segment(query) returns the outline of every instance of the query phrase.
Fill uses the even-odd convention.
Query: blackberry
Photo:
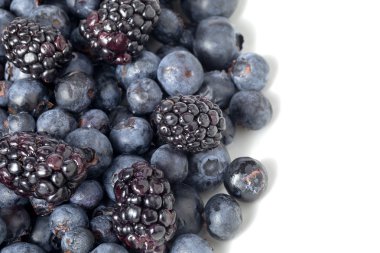
[[[147,162],[137,162],[130,167],[120,171],[114,187],[116,202],[113,213],[113,219],[114,229],[119,239],[127,246],[142,253],[163,253],[165,250],[165,243],[172,239],[176,231],[176,214],[173,209],[174,199],[169,182],[163,176],[163,172]]]
[[[53,81],[57,73],[58,69],[71,60],[72,56],[72,47],[70,42],[63,37],[60,33],[51,27],[41,26],[39,24],[27,19],[21,18],[16,18],[5,28],[1,39],[4,45],[6,52],[6,58],[10,61],[23,72],[30,74],[35,79],[40,79],[48,83]]]
[[[30,196],[47,201],[49,203],[56,205],[68,200],[77,187],[85,178],[87,174],[87,167],[97,162],[93,149],[82,149],[74,148],[62,141],[53,138],[44,134],[20,132],[7,135],[0,138],[0,182],[17,194],[23,196]]]
[[[222,138],[222,133],[226,127],[226,123],[221,110],[218,105],[215,104],[206,98],[198,95],[190,95],[186,96],[174,96],[161,101],[152,115],[152,122],[156,125],[158,134],[161,139],[175,147],[176,149],[194,153],[196,152],[200,152],[218,147],[220,145]]]
[[[90,41],[91,47],[99,51],[99,58],[113,64],[125,64],[131,61],[131,59],[138,56],[143,49],[145,44],[149,39],[149,35],[158,20],[161,10],[158,0],[105,0],[100,4],[100,8],[89,15],[86,20],[82,20],[80,24],[80,31],[83,37]]]

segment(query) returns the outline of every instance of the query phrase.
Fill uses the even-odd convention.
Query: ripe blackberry
[[[158,0],[104,0],[97,11],[91,13],[86,20],[82,20],[80,24],[80,31],[83,36],[90,41],[91,47],[99,51],[99,57],[113,64],[125,64],[131,61],[132,58],[138,56],[143,49],[143,45],[149,40],[149,35],[158,20],[161,10]]]
[[[161,102],[156,108],[152,115],[152,122],[156,125],[158,134],[161,139],[175,147],[177,149],[189,152],[199,152],[215,148],[220,145],[222,138],[222,133],[226,127],[225,119],[222,112],[218,106],[206,98],[201,96],[188,95],[186,96],[175,96],[161,101]]]
[[[73,148],[64,142],[43,134],[21,132],[7,135],[0,138],[0,182],[20,196],[32,196],[39,199],[43,199],[52,204],[57,205],[68,200],[77,187],[85,178],[87,174],[87,168],[97,162],[93,149],[83,149]]]
[[[27,19],[20,18],[16,18],[5,28],[1,39],[4,45],[6,58],[10,61],[23,72],[30,74],[35,79],[40,79],[48,83],[53,81],[57,73],[57,69],[61,67],[72,59],[72,47],[69,41],[64,38],[59,32],[50,27],[40,26],[39,24]]]
[[[142,253],[163,253],[165,250],[165,243],[173,238],[176,230],[176,214],[173,209],[174,199],[169,182],[163,176],[163,172],[147,162],[138,162],[129,167],[119,172],[114,188],[116,199],[116,204],[113,213],[113,219],[114,229],[119,239],[127,246]]]

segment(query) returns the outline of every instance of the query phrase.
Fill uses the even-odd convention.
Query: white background
[[[265,56],[272,68],[270,84],[264,92],[272,101],[275,112],[274,119],[268,127],[258,132],[240,132],[230,148],[233,158],[247,155],[263,161],[270,174],[270,187],[265,197],[253,206],[244,205],[244,225],[238,236],[230,242],[218,243],[211,241],[216,253],[269,253],[290,252],[295,253],[380,252],[380,153],[380,2],[367,0],[240,0],[239,9],[231,19],[236,28],[245,35],[245,51],[254,51]]]

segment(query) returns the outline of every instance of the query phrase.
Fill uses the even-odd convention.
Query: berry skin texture
[[[72,13],[77,17],[80,18],[86,18],[91,12],[96,10],[96,9],[99,5],[101,1],[102,0],[66,0],[66,4],[71,12]]]
[[[49,225],[49,217],[47,216],[43,217],[39,216],[40,217],[37,217],[34,225],[32,230],[30,239],[31,243],[36,244],[47,252],[49,252],[53,249],[51,244],[50,243],[52,237],[52,233],[46,232],[50,230]]]
[[[142,253],[165,253],[165,243],[173,238],[176,230],[176,213],[173,209],[174,199],[169,182],[163,176],[163,172],[146,162],[139,162],[134,164],[130,167],[122,170],[118,175],[118,180],[115,184],[114,188],[116,199],[116,205],[113,212],[113,217],[114,229],[122,242],[129,247]]]
[[[231,75],[234,82],[239,90],[254,90],[258,91],[262,90],[265,86],[267,82],[269,71],[269,66],[263,57],[254,53],[243,53],[233,62],[232,68]]]
[[[229,194],[239,200],[247,202],[253,202],[260,198],[265,191],[267,187],[268,181],[268,176],[266,171],[263,165],[258,161],[254,159],[247,157],[241,157],[234,160],[229,166],[224,175],[224,184]]]
[[[161,140],[171,145],[178,150],[195,153],[215,148],[219,146],[222,138],[222,133],[225,129],[225,120],[222,112],[217,105],[205,98],[200,96],[192,96],[174,96],[161,101],[150,118],[156,127],[159,136]]]
[[[95,240],[94,236],[91,231],[85,228],[80,227],[76,227],[69,231],[64,234],[61,241],[61,248],[63,252],[87,253],[92,249],[94,244],[95,244]]]
[[[110,133],[109,138],[116,152],[123,154],[141,154],[145,153],[149,149],[153,136],[153,131],[148,121],[142,118],[136,117],[131,117],[124,121],[120,122],[112,128]]]
[[[14,81],[12,85],[9,90],[8,101],[8,111],[13,114],[24,111],[31,113],[34,115],[38,115],[50,106],[48,99],[47,91],[45,87],[39,81],[31,79],[22,79]]]
[[[14,207],[10,208],[6,208],[0,209],[0,218],[5,222],[7,230],[7,235],[4,242],[11,243],[19,241],[24,237],[29,235],[31,227],[31,220],[30,216],[26,210],[22,207]]]
[[[9,61],[7,61],[5,65],[4,79],[12,82],[17,80],[24,79],[31,79],[32,77],[31,75],[23,72],[20,69],[13,65],[13,63]],[[1,43],[1,39],[0,41]]]
[[[0,140],[0,182],[21,196],[32,196],[36,198],[43,199],[55,205],[58,205],[68,200],[75,189],[85,178],[87,174],[87,167],[97,162],[93,150],[88,148],[82,149],[73,148],[66,143],[43,134],[21,132],[3,136]]]
[[[89,253],[128,253],[128,251],[122,246],[118,244],[114,243],[102,243],[92,251]]]
[[[213,102],[219,105],[222,110],[229,106],[230,100],[236,92],[236,88],[230,76],[224,71],[213,71],[205,73],[204,80],[203,84],[201,88],[197,93],[197,95],[203,96],[207,98]]]
[[[101,110],[97,109],[92,109],[82,114],[79,120],[79,127],[84,128],[93,128],[98,130],[104,134],[108,133],[110,129],[110,124],[109,119],[106,113]]]
[[[220,70],[227,69],[238,55],[239,51],[236,34],[228,19],[221,17],[210,17],[200,22],[197,28],[193,47],[194,53],[198,58],[199,60],[207,70]]]
[[[69,113],[64,110],[59,108],[55,108],[47,111],[41,114],[38,118],[36,123],[38,132],[45,132],[53,137],[61,139],[65,138],[68,133],[75,130],[78,124],[73,116]]]
[[[255,91],[240,91],[233,96],[230,103],[229,111],[231,119],[235,124],[251,130],[259,130],[268,124],[271,119],[273,114],[273,110],[269,100],[265,97],[259,92]]]
[[[179,183],[185,180],[187,176],[188,172],[188,162],[186,154],[171,147],[170,145],[166,144],[167,145],[160,146],[153,154],[151,158],[151,164],[156,165],[159,169],[163,171],[166,178],[172,183]]]
[[[163,94],[159,86],[154,80],[146,78],[142,78],[144,79],[139,79],[131,83],[128,88],[126,94],[126,99],[128,103],[129,108],[132,113],[136,115],[142,115],[152,113],[155,108],[159,103],[162,99]]]
[[[20,17],[28,17],[31,11],[35,9],[38,5],[38,2],[40,1],[32,0],[12,0],[10,7],[10,11]]]
[[[228,114],[224,113],[224,115],[226,122],[226,130],[222,133],[223,137],[223,141],[222,139],[224,145],[228,145],[232,143],[235,136],[236,130],[236,128],[234,124],[230,118],[230,117]]]
[[[73,194],[70,199],[70,202],[79,206],[85,209],[90,210],[96,207],[100,202],[103,198],[103,190],[101,184],[94,180],[86,180],[79,186]]]
[[[7,234],[7,226],[5,222],[4,222],[2,218],[0,218],[0,244],[2,244],[6,238]]]
[[[109,198],[113,201],[115,201],[114,186],[118,178],[118,175],[121,170],[132,166],[134,163],[139,162],[143,162],[146,160],[141,157],[133,155],[120,155],[115,158],[112,163],[110,167],[108,168],[103,177],[103,184],[106,192]]]
[[[29,20],[30,19],[16,18],[4,29],[1,39],[5,49],[7,59],[10,61],[23,72],[31,75],[35,79],[40,79],[47,83],[51,83],[54,79],[57,73],[57,70],[70,61],[72,57],[72,50],[70,42],[65,39],[64,36],[50,27],[45,27],[40,23]]]
[[[112,163],[113,151],[112,146],[108,138],[98,130],[91,128],[78,128],[72,132],[67,135],[65,139],[67,143],[71,144],[73,146],[81,148],[92,147],[96,154],[98,160],[97,164],[88,168],[88,178],[95,178],[101,175],[108,167]]]
[[[190,51],[186,48],[182,46],[173,46],[164,44],[157,52],[157,55],[162,59],[166,56],[174,52],[180,51],[184,51],[188,52]]]
[[[181,2],[183,8],[188,16],[194,21],[198,22],[204,19],[208,18],[212,16],[220,16],[228,18],[231,16],[237,7],[238,3],[238,0],[184,0]]]
[[[223,175],[231,161],[229,154],[226,148],[222,145],[214,149],[194,154],[189,157],[189,174],[185,182],[186,184],[190,185],[200,192],[209,191],[215,189],[221,183],[223,179]]]
[[[94,80],[89,76],[84,73],[80,72],[73,72],[61,78],[55,80],[56,85],[54,93],[57,104],[60,108],[65,109],[69,111],[77,113],[82,112],[87,108],[88,108],[94,98],[96,93]]]
[[[17,242],[6,247],[1,250],[1,253],[41,253],[45,253],[45,251],[36,245],[29,243],[21,242]]]
[[[175,239],[175,240],[170,251],[170,253],[213,253],[213,250],[207,241],[195,234],[184,234]]]
[[[123,86],[126,91],[129,85],[133,82],[143,78],[155,79],[157,75],[157,70],[161,59],[153,53],[149,51],[144,50],[139,57],[132,62],[128,63],[124,65],[118,65],[116,69],[116,76]]]
[[[100,215],[102,216],[97,216],[92,219],[90,223],[90,227],[95,237],[97,243],[117,243],[118,239],[113,229],[112,216],[104,215]]]
[[[70,73],[75,72],[82,72],[90,76],[94,75],[93,74],[93,68],[94,68],[91,60],[85,55],[77,52],[73,52],[72,54],[72,58],[71,60],[60,73],[60,77]]]
[[[195,189],[183,183],[174,185],[173,189],[174,195],[176,200],[174,204],[174,209],[177,214],[177,229],[176,236],[189,233],[198,234],[201,230],[204,222],[202,217],[204,209],[204,204],[199,194]]]
[[[13,14],[10,12],[6,10],[2,9],[0,9],[0,36],[3,32],[3,31],[8,24],[15,18]],[[0,41],[0,62],[4,62],[6,57],[5,56],[5,49],[1,40]],[[7,78],[6,80],[8,80]],[[1,0],[0,1],[1,3]]]
[[[12,82],[8,81],[0,81],[0,107],[6,107],[8,104],[8,98],[9,90],[12,84]]]
[[[213,238],[220,240],[228,240],[233,238],[236,234],[239,228],[242,223],[242,216],[241,209],[238,203],[230,196],[226,194],[217,194],[212,197],[207,203],[205,207],[205,217],[208,231]]]
[[[8,188],[4,185],[0,183],[0,197],[1,195],[0,202],[0,209],[7,208],[24,205],[28,203],[28,199],[16,194],[12,190]]]
[[[83,37],[90,41],[91,47],[98,51],[101,59],[113,64],[126,64],[139,55],[143,49],[145,44],[149,39],[149,35],[158,20],[161,11],[158,0],[105,0],[100,4],[100,8],[96,11],[90,13],[85,20],[82,20],[80,24],[80,31]]]
[[[20,113],[13,115],[9,115],[7,120],[8,124],[9,131],[10,133],[19,132],[34,132],[36,127],[36,124],[34,119],[29,113],[25,112],[20,112]]]
[[[202,66],[196,57],[190,53],[186,51],[176,51],[169,54],[162,59],[159,65],[157,73],[157,77],[162,86],[167,93],[172,96],[177,95],[191,95],[197,92],[202,85],[204,78],[204,74]]]
[[[161,14],[157,24],[154,30],[153,29],[153,34],[157,40],[158,40],[164,44],[176,44],[179,40],[180,39],[183,32],[184,26],[184,24],[182,18],[178,16],[175,12],[171,10],[166,8],[162,8],[161,10]]]
[[[71,204],[66,204],[57,207],[51,214],[49,220],[50,231],[58,238],[61,239],[63,235],[67,232],[72,230],[77,227],[82,227],[87,228],[89,224],[88,216],[82,208],[78,206]]]

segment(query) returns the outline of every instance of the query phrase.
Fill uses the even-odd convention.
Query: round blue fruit
[[[213,250],[207,241],[195,234],[184,234],[175,239],[175,240],[170,251],[170,253],[213,253]]]
[[[92,249],[95,243],[95,239],[94,236],[91,231],[85,228],[80,227],[76,227],[69,231],[64,234],[61,241],[61,248],[63,252],[87,253]]]
[[[70,132],[77,128],[77,123],[74,117],[69,113],[64,110],[59,108],[55,108],[47,111],[43,113],[38,117],[37,122],[37,132],[45,132],[57,138],[62,139]]]

